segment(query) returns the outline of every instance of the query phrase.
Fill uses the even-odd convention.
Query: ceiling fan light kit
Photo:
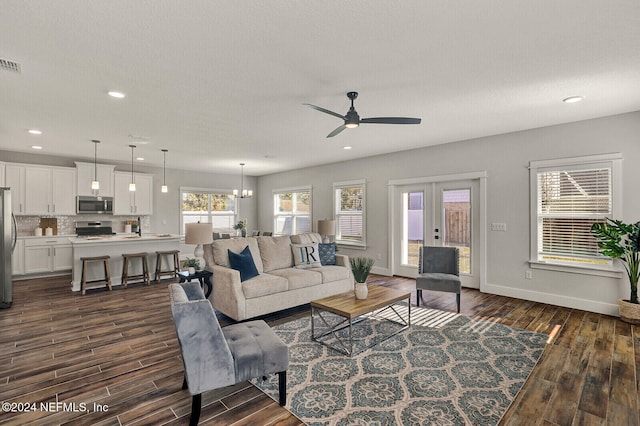
[[[327,138],[336,136],[346,128],[357,128],[361,123],[380,124],[421,124],[421,118],[397,117],[376,117],[360,119],[360,117],[354,107],[354,101],[358,96],[358,92],[352,92],[354,91],[346,93],[351,102],[350,110],[344,116],[340,114],[315,105],[305,103],[304,105],[321,112],[340,118],[344,121],[344,124],[335,129],[327,135]]]

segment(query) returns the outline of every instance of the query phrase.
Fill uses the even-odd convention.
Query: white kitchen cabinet
[[[94,163],[75,162],[77,173],[77,195],[84,196],[101,196],[110,197],[114,196],[113,182],[115,165],[98,164],[94,167]],[[91,190],[91,182],[96,178],[96,172],[100,188],[99,190]]]
[[[18,238],[16,242],[16,245],[12,254],[12,275],[24,275],[24,239]]]
[[[134,179],[136,186],[136,191],[129,191],[129,183],[131,183],[131,174],[124,172],[114,172],[114,215],[148,215],[152,214],[153,197],[153,176],[148,174],[134,173]]]
[[[6,163],[5,166],[5,186],[11,188],[12,212],[17,215],[22,215],[26,214],[25,205],[25,166],[21,165]]]
[[[44,214],[51,215],[55,214],[62,215],[75,215],[76,179],[76,168],[36,166],[25,166],[25,182],[24,186],[25,208],[25,214],[38,215]]]
[[[43,238],[24,239],[24,274],[32,274],[71,270],[73,262],[72,247],[68,237],[43,237]]]

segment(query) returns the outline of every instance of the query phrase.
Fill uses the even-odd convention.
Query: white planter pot
[[[355,293],[356,299],[366,299],[368,295],[368,287],[366,283],[356,283],[355,288]]]

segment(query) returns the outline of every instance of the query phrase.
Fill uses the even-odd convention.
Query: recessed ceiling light
[[[350,150],[353,148],[350,146],[344,146],[343,149],[346,150]]]
[[[121,92],[115,91],[110,91],[108,92],[109,96],[120,99],[125,97],[125,94]]]
[[[136,160],[139,161],[144,161],[144,158],[142,157],[136,157]]]
[[[563,100],[564,103],[574,103],[582,101],[584,98],[581,96],[572,96],[564,99]]]
[[[33,145],[32,147],[31,145],[31,148],[37,150],[41,150],[43,149],[42,146]]]
[[[42,133],[42,131],[35,129],[30,129],[27,131],[31,134],[36,135],[41,135]]]

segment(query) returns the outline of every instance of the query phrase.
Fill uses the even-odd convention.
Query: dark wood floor
[[[169,308],[167,282],[146,287],[135,285],[109,292],[101,290],[90,291],[84,297],[69,290],[70,276],[14,282],[14,307],[0,312],[0,401],[37,404],[33,412],[0,412],[0,423],[18,425],[31,424],[134,425],[187,424],[191,400],[188,392],[182,390],[182,363]],[[640,425],[640,327],[628,325],[612,317],[487,294],[465,289],[462,298],[462,314],[552,335],[550,342],[529,380],[501,423],[507,425],[597,425]],[[302,423],[249,383],[204,394],[201,424],[218,425],[296,425]],[[455,298],[450,294],[424,292],[428,307],[455,310]],[[272,325],[308,314],[308,305],[263,318]],[[370,282],[409,290],[413,288],[413,280],[372,275]],[[68,411],[71,403],[86,404],[90,413]],[[40,402],[68,404],[49,406],[51,412],[41,411]],[[231,321],[222,317],[223,325]],[[103,409],[95,412],[94,404]]]

